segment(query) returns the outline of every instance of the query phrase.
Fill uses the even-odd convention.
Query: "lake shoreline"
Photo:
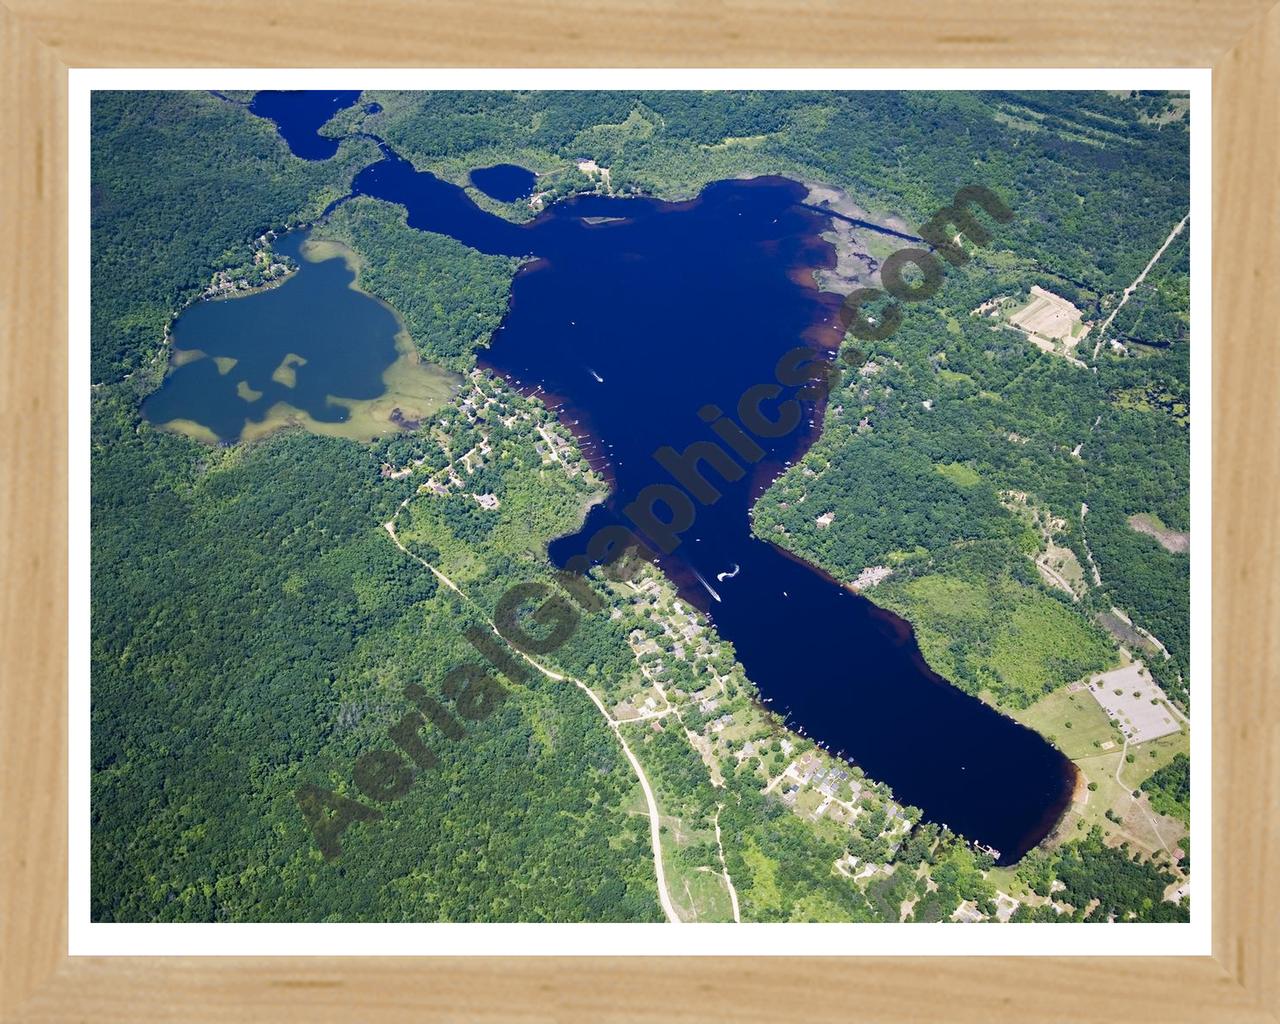
[[[839,297],[822,288],[818,274],[835,266],[840,255],[824,230],[833,218],[809,207],[805,231],[788,238],[804,259],[785,274],[817,301],[796,342],[818,359],[834,360],[843,340],[838,325],[832,324]],[[615,516],[622,500],[611,458],[606,457],[609,434],[597,428],[591,408],[558,391],[541,376],[513,372],[509,361],[489,350],[478,358],[483,368],[498,374],[525,395],[543,395],[560,423],[573,434],[593,468],[607,477],[609,490],[600,513]],[[910,623],[858,593],[815,564],[765,538],[755,538],[793,564],[866,603],[866,615],[874,619],[932,687],[968,701],[974,698],[935,672],[925,662]],[[749,522],[757,500],[790,465],[797,464],[822,433],[827,405],[826,398],[816,402],[789,442],[751,469],[750,498],[745,514]],[[710,583],[686,560],[695,553],[687,536],[671,558],[660,556],[653,559],[683,601],[707,615],[727,641],[740,639],[722,629],[720,601]],[[1059,764],[1052,797],[1040,808],[1013,843],[1003,842],[1002,862],[1014,862],[1025,849],[1044,841],[1070,804],[1074,767]],[[868,766],[855,752],[839,755],[886,784],[900,801],[916,803],[883,774]],[[764,704],[766,694],[774,707],[782,707],[789,695],[765,689],[744,660],[761,710],[773,710]],[[552,542],[551,550],[581,542],[600,518],[589,516],[580,529]],[[1044,739],[1003,712],[995,712],[1004,729],[1011,729],[1036,744]],[[787,177],[748,179],[763,186],[804,188],[802,183]],[[679,204],[682,209],[693,210],[717,190],[715,182],[696,199]],[[653,199],[655,217],[672,213],[672,204]],[[495,346],[505,330],[513,330],[509,317],[495,335]],[[797,724],[811,726],[802,735],[813,734],[816,723],[802,717]],[[553,207],[537,220],[545,224],[559,212]],[[513,284],[513,294],[521,285],[519,274]],[[944,821],[927,811],[930,820]],[[821,728],[813,738],[823,740]],[[829,747],[834,754],[838,741]]]

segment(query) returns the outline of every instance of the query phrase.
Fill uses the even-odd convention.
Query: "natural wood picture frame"
[[[560,0],[535,10],[485,3],[252,4],[237,0],[206,7],[165,0],[93,5],[71,0],[8,0],[0,9],[0,78],[4,82],[0,216],[6,260],[0,303],[3,431],[0,464],[0,693],[0,1008],[4,1020],[406,1019],[421,1020],[776,1020],[780,1019],[1273,1021],[1280,1018],[1280,899],[1272,887],[1280,819],[1280,700],[1274,689],[1280,575],[1276,571],[1280,361],[1272,345],[1280,298],[1266,271],[1280,263],[1280,123],[1280,9],[1266,0],[1106,4],[1093,0],[1055,7],[969,2],[941,7],[930,3],[685,6],[666,0],[631,9]],[[67,70],[76,66],[271,66],[285,63],[340,67],[363,66],[1177,66],[1214,68],[1214,795],[1213,956],[1198,958],[661,959],[70,958],[67,954]]]

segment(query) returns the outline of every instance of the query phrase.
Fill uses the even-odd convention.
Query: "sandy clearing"
[[[1118,723],[1125,740],[1126,751],[1129,744],[1136,745],[1181,731],[1181,725],[1162,689],[1149,675],[1140,661],[1135,661],[1116,669],[1090,676],[1089,691],[1107,715]]]
[[[1040,559],[1035,559],[1035,565],[1040,571],[1043,579],[1050,585],[1058,588],[1070,595],[1073,601],[1079,601],[1078,597],[1066,579],[1048,564]]]
[[[1088,333],[1088,327],[1077,333],[1082,317],[1081,311],[1068,300],[1035,284],[1030,290],[1030,301],[1023,307],[1008,316],[1008,323],[1020,331],[1035,345],[1047,354],[1058,356],[1082,368],[1085,364],[1075,355],[1076,344]]]
[[[1190,535],[1186,532],[1175,531],[1163,526],[1147,514],[1136,514],[1128,517],[1128,525],[1137,532],[1150,536],[1169,552],[1177,554],[1188,553],[1190,545]]]
[[[1028,331],[1053,340],[1065,340],[1071,337],[1073,325],[1080,321],[1082,314],[1070,301],[1036,285],[1031,287],[1032,300],[1023,308],[1010,316],[1010,322]]]

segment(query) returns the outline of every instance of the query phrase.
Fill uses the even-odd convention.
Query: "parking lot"
[[[1120,668],[1092,676],[1089,683],[1089,690],[1108,716],[1116,721],[1131,746],[1180,731],[1180,723],[1168,706],[1164,694],[1151,678],[1140,661],[1135,661]]]

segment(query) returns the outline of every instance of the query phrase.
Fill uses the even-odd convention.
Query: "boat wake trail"
[[[712,598],[718,602],[722,601],[721,597],[715,589],[711,587],[702,575],[695,568],[694,573],[701,585],[705,588]]]

